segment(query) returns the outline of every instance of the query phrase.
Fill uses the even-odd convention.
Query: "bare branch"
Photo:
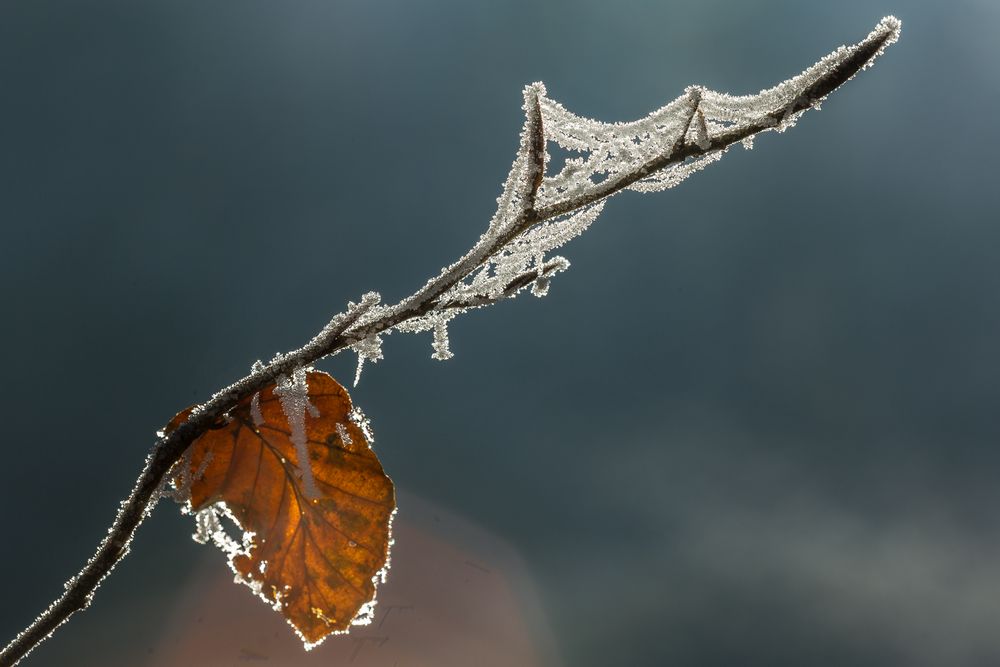
[[[411,320],[435,312],[451,312],[495,303],[566,268],[569,263],[558,257],[513,275],[497,292],[450,298],[445,294],[477,271],[535,227],[589,207],[668,167],[710,156],[760,132],[776,129],[798,114],[816,106],[822,99],[865,67],[898,37],[899,21],[888,17],[862,42],[796,96],[752,121],[720,129],[706,124],[701,88],[689,88],[686,121],[668,149],[631,169],[539,207],[539,193],[545,188],[546,142],[542,105],[543,85],[533,84],[525,89],[525,119],[519,152],[501,199],[501,209],[488,230],[468,252],[410,296],[392,306],[380,306],[378,294],[370,293],[333,319],[314,338],[297,350],[281,355],[216,394],[194,411],[186,422],[157,440],[135,485],[97,551],[80,573],[65,583],[65,592],[0,652],[0,667],[12,667],[77,611],[86,608],[100,583],[126,554],[135,531],[154,506],[166,477],[190,444],[242,400],[282,376]],[[685,140],[694,122],[697,141]]]

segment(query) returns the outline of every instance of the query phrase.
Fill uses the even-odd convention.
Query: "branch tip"
[[[526,196],[524,211],[527,218],[535,213],[535,205],[538,191],[542,184],[545,171],[547,158],[544,131],[544,125],[541,110],[541,98],[545,93],[545,86],[540,82],[535,82],[525,87],[524,94],[525,128],[525,139],[528,143],[528,181],[530,188]]]

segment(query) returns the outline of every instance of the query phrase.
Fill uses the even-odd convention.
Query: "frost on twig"
[[[393,329],[406,332],[433,331],[433,359],[450,359],[447,322],[467,310],[493,304],[529,288],[536,297],[548,294],[552,276],[570,265],[563,257],[548,262],[545,257],[588,229],[602,212],[606,199],[624,190],[652,192],[671,188],[719,159],[736,142],[750,149],[755,135],[771,130],[786,131],[807,109],[816,108],[829,93],[868,65],[899,37],[900,21],[888,16],[860,43],[837,49],[800,74],[754,95],[734,96],[690,85],[681,96],[645,117],[631,122],[607,123],[576,115],[548,97],[544,84],[534,83],[524,89],[525,120],[516,157],[499,197],[497,210],[475,247],[413,295],[395,306],[376,306],[360,317],[356,329],[377,334]],[[366,332],[368,337],[353,345],[359,356],[359,371],[365,359],[381,359],[381,340]],[[573,154],[555,174],[547,175],[547,142],[553,142]]]
[[[556,102],[546,98],[541,103],[547,139],[581,156],[569,159],[560,172],[544,180],[539,197],[542,215],[562,213],[628,189],[650,192],[672,187],[720,156],[731,144],[768,130],[783,131],[792,126],[804,111],[816,107],[833,90],[871,63],[887,46],[898,39],[900,23],[895,17],[887,17],[859,44],[840,47],[798,75],[754,95],[735,96],[692,85],[678,98],[642,119],[626,123],[605,123],[575,115]]]

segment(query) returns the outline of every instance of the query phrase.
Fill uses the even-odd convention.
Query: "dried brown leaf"
[[[230,565],[239,578],[284,616],[310,648],[332,633],[345,631],[374,601],[377,581],[387,566],[391,541],[391,522],[395,507],[394,487],[371,447],[365,419],[353,410],[348,392],[328,374],[309,370],[307,377],[309,403],[316,409],[306,411],[305,420],[310,469],[320,495],[311,498],[304,488],[302,470],[287,418],[272,384],[240,402],[227,416],[227,420],[194,441],[182,469],[175,477],[174,485],[189,490],[189,509],[193,512],[214,508],[227,514],[245,532],[242,544],[230,541]],[[171,429],[184,422],[191,412],[191,407],[172,419]]]

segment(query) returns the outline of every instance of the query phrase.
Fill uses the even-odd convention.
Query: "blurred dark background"
[[[528,296],[461,318],[450,327],[455,360],[434,362],[428,336],[390,336],[384,362],[368,368],[353,398],[373,419],[380,458],[403,491],[490,536],[476,553],[506,576],[541,665],[1000,665],[1000,225],[997,214],[1000,5],[992,0],[844,2],[340,0],[289,2],[4,0],[0,7],[0,274],[3,423],[0,642],[9,639],[49,602],[91,553],[140,468],[156,430],[181,409],[248,371],[252,362],[301,344],[347,302],[370,288],[399,299],[471,245],[485,226],[516,148],[523,84],[539,79],[572,111],[609,121],[638,118],[696,83],[735,93],[754,92],[802,70],[838,45],[862,39],[885,13],[904,20],[901,43],[785,135],[767,134],[671,192],[616,197],[592,230],[562,250],[574,264],[543,300]],[[228,578],[222,556],[190,541],[191,520],[163,501],[95,602],[27,660],[26,665],[153,665],[165,628],[182,616],[207,568]],[[269,659],[218,634],[219,665]],[[347,383],[353,375],[353,355],[322,365]],[[454,664],[518,664],[478,655],[474,642]],[[310,664],[336,665],[334,639],[309,655]],[[417,647],[397,667],[432,663]],[[466,548],[469,532],[441,540]]]

